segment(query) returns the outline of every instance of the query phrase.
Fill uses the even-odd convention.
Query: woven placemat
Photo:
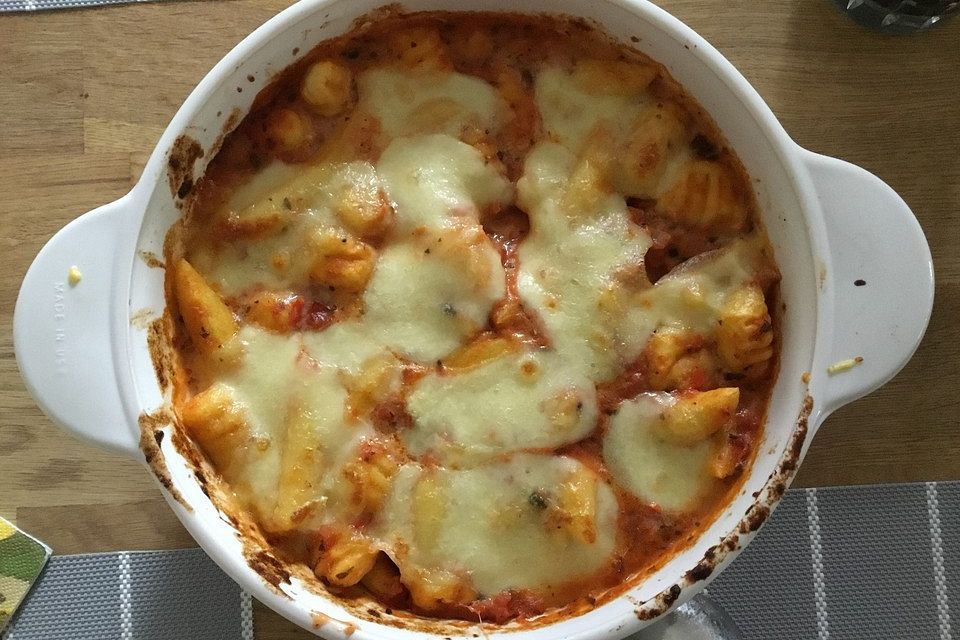
[[[752,544],[708,588],[740,627],[745,638],[752,640],[794,639],[801,640],[951,640],[949,587],[960,585],[960,482],[791,490]]]
[[[9,12],[29,12],[47,10],[55,10],[89,8],[103,6],[162,1],[163,0],[0,0],[0,13]]]
[[[747,640],[874,640],[881,639],[952,640],[949,587],[960,583],[960,482],[821,489],[791,490],[754,542],[710,586],[708,592],[729,612]],[[215,639],[252,640],[251,600],[200,551],[138,552],[55,557],[2,640],[100,640],[112,638],[147,640]]]

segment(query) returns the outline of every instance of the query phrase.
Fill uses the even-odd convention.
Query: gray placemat
[[[821,489],[791,490],[755,541],[709,586],[709,592],[733,616],[747,640],[952,640],[949,587],[960,580],[960,482]],[[111,638],[146,640],[216,639],[249,640],[253,638],[250,599],[199,550],[185,550],[54,557],[36,588],[7,631],[2,640],[102,640]]]
[[[894,640],[952,640],[949,588],[960,584],[960,482],[791,490],[757,538],[708,588],[741,628],[745,638],[752,640]]]
[[[0,13],[9,12],[28,12],[46,10],[75,9],[113,5],[160,1],[161,0],[0,0]]]
[[[199,549],[171,551],[110,553],[53,557],[31,595],[18,612],[1,640],[249,640],[253,638],[251,599]]]

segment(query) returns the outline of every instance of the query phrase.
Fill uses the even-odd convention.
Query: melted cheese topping
[[[324,461],[322,476],[311,481],[309,492],[298,496],[301,506],[314,503],[323,510],[329,502],[333,509],[323,514],[323,519],[333,519],[347,502],[341,498],[345,489],[338,477],[344,466],[354,455],[359,442],[373,431],[367,424],[344,429],[344,405],[346,396],[335,368],[321,365],[304,353],[299,335],[280,336],[248,326],[237,337],[238,362],[222,372],[218,383],[229,391],[236,405],[246,416],[251,442],[241,454],[242,464],[232,465],[232,481],[268,526],[275,525],[278,502],[286,497],[281,484],[289,433],[296,414],[303,415],[302,425],[306,430],[301,439],[315,448]]]
[[[251,217],[256,212],[262,212],[272,208],[272,199],[287,185],[296,180],[301,171],[298,167],[279,161],[273,161],[240,185],[231,193],[226,205],[228,210],[244,217]]]
[[[417,71],[393,69],[375,69],[362,73],[358,80],[361,108],[377,117],[384,132],[391,137],[409,136],[430,133],[443,133],[458,137],[465,126],[471,125],[481,130],[497,128],[505,107],[495,90],[487,83],[477,78],[457,73],[442,71]]]
[[[603,454],[609,470],[617,482],[639,498],[658,505],[667,511],[682,511],[691,507],[697,499],[709,492],[716,481],[708,473],[707,464],[713,444],[712,440],[705,440],[689,447],[675,445],[662,438],[654,428],[664,411],[676,401],[670,394],[646,394],[621,405],[618,413],[610,418],[603,444]]]
[[[238,366],[227,367],[219,374],[220,382],[230,387],[248,415],[251,434],[255,439],[272,440],[282,433],[284,426],[284,415],[277,411],[277,398],[288,396],[286,390],[292,386],[296,379],[296,363],[300,350],[300,338],[296,335],[276,335],[247,325],[240,332],[238,339],[242,356]]]
[[[552,517],[556,489],[580,474],[593,474],[573,458],[518,454],[503,462],[465,470],[423,471],[415,466],[404,469],[396,479],[379,527],[404,575],[418,575],[420,581],[439,584],[467,577],[470,585],[481,595],[495,594],[507,589],[550,589],[571,580],[590,575],[602,567],[613,550],[617,504],[611,488],[602,482],[596,483],[595,542],[585,543],[558,529]],[[543,499],[530,499],[535,494]]]
[[[313,359],[323,364],[351,373],[359,372],[363,364],[384,350],[384,345],[379,341],[369,339],[367,324],[361,320],[347,320],[333,325],[320,332],[305,333],[302,338],[304,347]]]
[[[491,204],[509,202],[512,195],[511,185],[495,170],[487,164],[476,149],[447,135],[438,135],[396,139],[384,152],[378,165],[378,170],[384,181],[397,214],[396,233],[405,234],[456,226],[475,226],[482,210]]]
[[[504,295],[505,289],[502,268],[497,252],[485,237],[473,236],[479,243],[458,242],[455,236],[431,237],[424,244],[406,243],[388,247],[381,255],[373,278],[364,296],[366,310],[362,320],[366,340],[381,344],[418,362],[431,363],[457,348],[469,336],[475,333],[485,325],[493,303]]]
[[[601,130],[608,135],[607,147],[612,158],[606,179],[613,181],[624,195],[657,198],[668,192],[683,176],[684,170],[694,159],[688,145],[681,143],[686,130],[670,111],[654,101],[646,91],[646,85],[628,82],[630,77],[617,78],[615,71],[591,64],[579,64],[572,72],[550,67],[541,71],[536,80],[535,95],[548,138],[576,154],[584,150],[592,136]],[[636,169],[631,165],[641,159],[650,159],[650,153],[655,153],[654,166],[644,171],[642,179],[631,175]],[[663,149],[653,145],[662,141]]]
[[[590,133],[601,123],[618,138],[622,138],[629,131],[629,127],[648,109],[653,101],[644,90],[616,93],[605,93],[594,88],[585,86],[585,82],[575,74],[556,68],[546,68],[537,75],[535,87],[535,96],[548,137],[575,152],[579,151]]]
[[[563,200],[575,161],[571,153],[559,145],[544,143],[533,150],[527,160],[524,176],[517,185],[519,200],[531,219],[530,236],[521,244],[518,288],[524,302],[539,313],[555,348],[568,366],[578,368],[595,381],[606,380],[615,374],[618,360],[614,327],[602,301],[612,292],[621,290],[630,276],[628,269],[642,263],[643,257],[650,244],[650,237],[640,228],[629,221],[623,196],[598,191],[594,208],[570,211],[565,209]]]
[[[397,139],[384,153],[377,167],[396,213],[394,234],[399,238],[381,251],[373,277],[364,294],[364,316],[350,327],[338,328],[330,338],[322,335],[315,340],[340,344],[332,348],[370,355],[366,348],[346,346],[351,341],[375,344],[418,362],[431,363],[457,348],[468,337],[485,326],[492,305],[505,294],[504,273],[497,250],[479,227],[478,218],[480,209],[492,203],[507,201],[512,193],[509,184],[485,162],[476,149],[444,134]]]
[[[415,420],[416,428],[404,433],[403,437],[410,453],[419,456],[430,453],[446,464],[476,461],[520,449],[552,449],[581,439],[593,429],[597,417],[596,394],[591,381],[567,367],[554,353],[525,350],[510,354],[461,374],[431,374],[418,383],[408,397],[408,407]]]
[[[204,270],[226,295],[236,296],[254,287],[281,289],[301,287],[308,281],[310,261],[296,258],[308,251],[311,238],[323,230],[342,231],[342,225],[334,210],[346,198],[359,196],[368,199],[374,199],[382,187],[374,167],[368,162],[324,164],[303,169],[276,162],[257,174],[234,193],[221,214],[227,217],[228,223],[238,226],[248,225],[261,231],[251,232],[251,239],[225,245],[209,269]]]
[[[718,325],[721,309],[730,295],[755,277],[759,263],[760,238],[754,235],[734,242],[720,250],[699,256],[662,278],[654,286],[635,295],[634,300],[627,305],[618,325],[619,341],[626,356],[631,359],[637,356],[654,331],[661,328],[690,331],[711,336]]]

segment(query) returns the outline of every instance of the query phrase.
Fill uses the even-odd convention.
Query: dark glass
[[[743,636],[734,622],[719,605],[705,593],[700,593],[664,619],[636,634],[626,640],[743,640]]]
[[[883,32],[904,34],[925,30],[937,24],[947,17],[958,12],[960,8],[960,0],[832,0],[836,5],[859,23]]]

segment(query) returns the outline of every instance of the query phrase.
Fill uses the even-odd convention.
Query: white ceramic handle
[[[24,382],[43,412],[58,425],[93,444],[132,456],[138,452],[137,430],[126,413],[118,383],[115,350],[126,327],[117,326],[114,302],[125,270],[118,268],[120,237],[129,198],[124,198],[79,217],[62,229],[43,247],[25,276],[14,312],[14,342],[16,357]],[[75,265],[83,276],[78,283],[71,285],[67,274]]]
[[[825,274],[824,282],[831,287],[835,307],[829,365],[858,357],[863,359],[856,367],[830,375],[826,371],[814,373],[825,376],[824,415],[877,389],[896,375],[909,360],[917,348],[926,329],[932,310],[934,291],[933,264],[928,244],[919,223],[907,205],[889,185],[864,169],[841,160],[803,151],[823,212],[826,225],[832,273]]]

